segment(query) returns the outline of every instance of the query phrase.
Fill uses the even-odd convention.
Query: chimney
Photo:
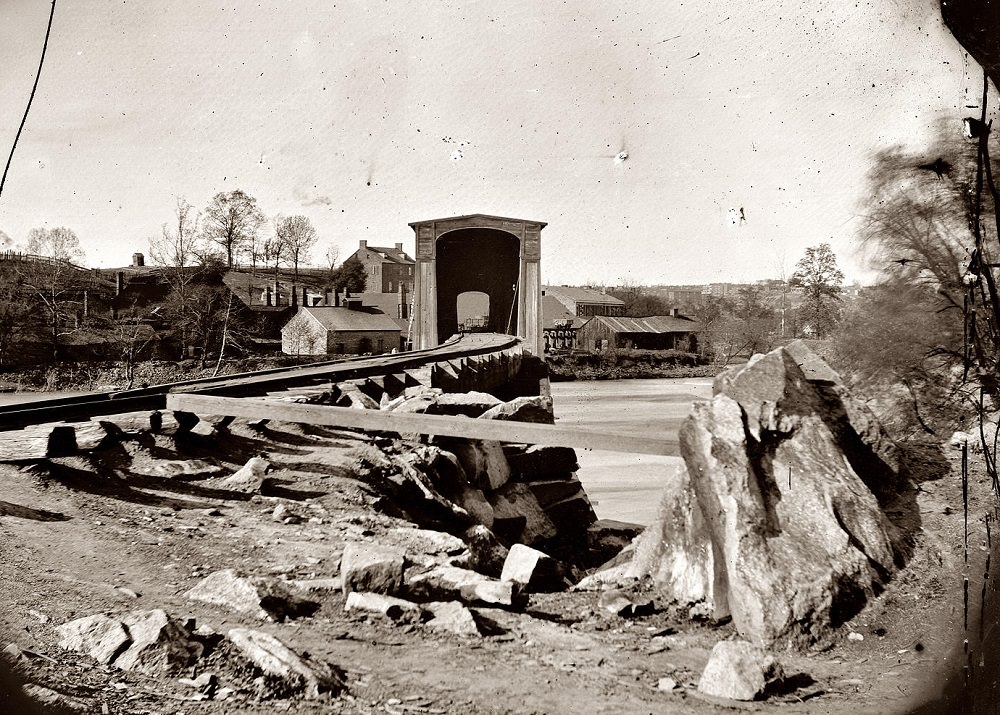
[[[395,243],[395,247],[396,251],[401,252],[403,251],[403,245],[400,241],[400,243]]]
[[[135,252],[137,253],[133,253],[132,262],[133,267],[144,267],[144,254],[140,252]]]
[[[308,298],[307,287],[303,285],[302,292],[302,304],[304,307],[310,305]]]
[[[332,306],[334,304],[333,301],[332,291],[328,288],[324,292],[324,305],[328,306]]]
[[[670,317],[676,318],[679,317],[679,309],[676,307],[674,307],[670,309]]]
[[[298,294],[297,287],[293,284],[291,288],[290,295],[290,305],[295,308],[298,304]]]
[[[408,319],[408,308],[405,282],[400,281],[398,295],[398,318],[403,319]]]
[[[266,288],[266,306],[272,306],[272,289],[269,284]]]
[[[116,277],[116,295],[119,295],[123,292],[125,284],[123,271],[118,271]]]
[[[339,291],[335,290],[334,291],[334,306],[337,307],[341,307],[341,297]]]
[[[367,249],[367,240],[360,240],[359,243],[359,249]]]

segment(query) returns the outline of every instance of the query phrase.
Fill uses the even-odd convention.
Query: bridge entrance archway
[[[545,223],[477,214],[411,223],[417,238],[413,333],[413,346],[418,349],[433,347],[459,331],[458,297],[464,293],[481,292],[488,296],[489,308],[486,329],[490,332],[515,334],[522,337],[526,348],[538,356],[543,356],[543,333],[541,321],[540,233]]]

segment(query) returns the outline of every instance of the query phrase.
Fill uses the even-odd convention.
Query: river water
[[[711,378],[664,379],[556,382],[551,385],[557,425],[652,437],[675,437],[679,427],[694,402],[711,398]],[[577,449],[579,465],[578,475],[593,503],[599,519],[613,519],[647,525],[655,516],[665,481],[683,461],[678,457],[666,457]]]

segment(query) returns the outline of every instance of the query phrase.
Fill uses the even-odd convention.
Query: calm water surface
[[[557,425],[653,437],[676,437],[678,428],[694,402],[711,398],[711,378],[679,378],[607,381],[580,381],[551,384]],[[647,524],[651,522],[656,512],[665,480],[683,461],[679,458],[577,449],[580,466],[578,475],[594,505],[598,517]]]

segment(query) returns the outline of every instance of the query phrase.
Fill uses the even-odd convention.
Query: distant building
[[[351,300],[348,307],[325,306],[301,307],[281,329],[282,352],[289,355],[308,355],[385,353],[401,347],[401,327],[393,318],[374,308],[362,308],[360,300]]]
[[[369,293],[397,293],[402,283],[408,296],[413,294],[415,260],[403,252],[403,243],[398,243],[392,248],[368,246],[366,240],[360,240],[358,249],[350,258],[355,258],[365,267],[366,281],[365,291]]]
[[[624,314],[625,306],[623,301],[600,290],[567,286],[543,286],[543,295],[552,297],[564,306],[568,312],[577,317],[608,316],[620,316]]]
[[[697,349],[697,334],[700,329],[699,324],[689,318],[681,316],[674,311],[674,315],[639,318],[596,316],[587,321],[577,332],[577,344],[582,349],[596,351],[618,348],[631,349],[651,349],[660,350],[669,349],[695,353]]]
[[[577,332],[587,319],[578,317],[569,311],[564,304],[551,295],[544,294],[542,298],[542,311],[544,350],[547,352],[574,349],[577,344]]]

